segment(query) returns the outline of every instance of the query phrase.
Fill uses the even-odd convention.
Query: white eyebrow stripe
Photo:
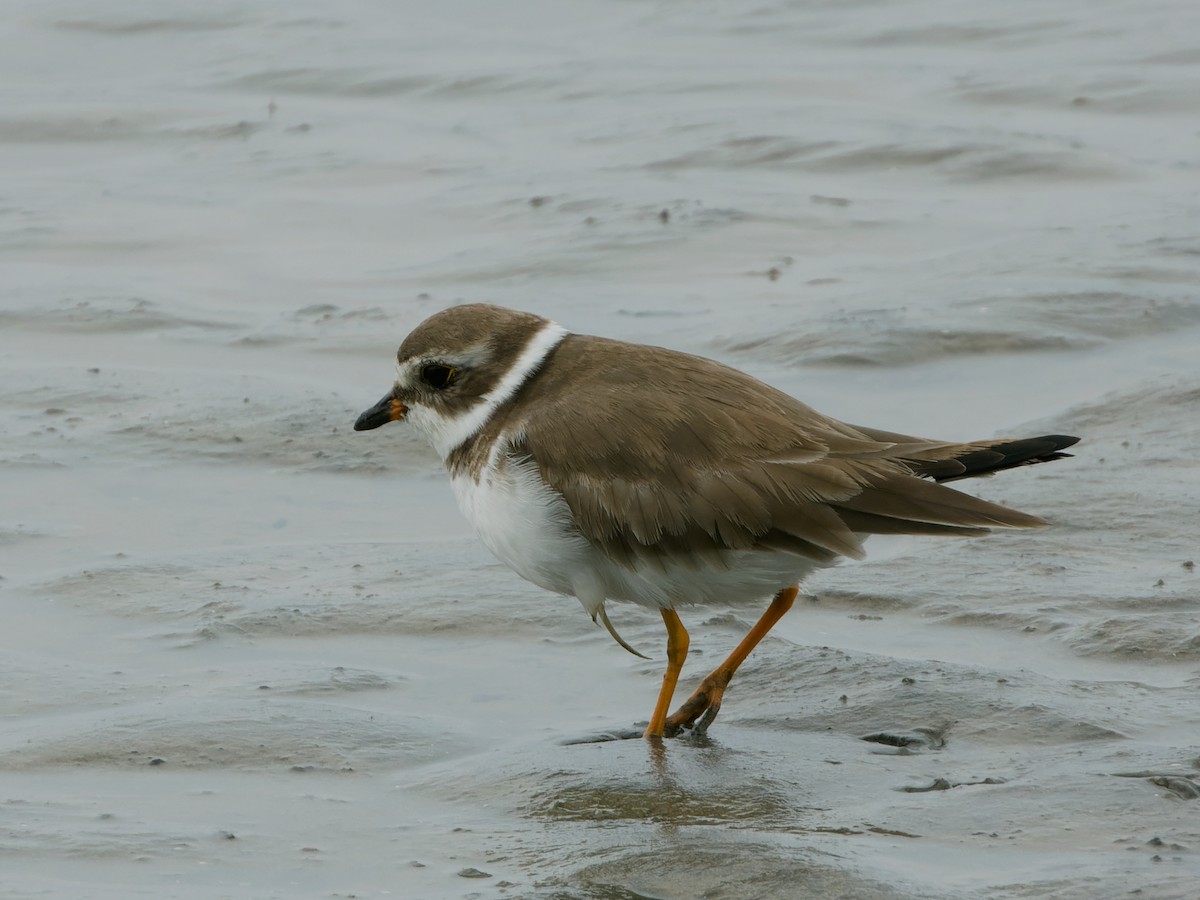
[[[458,365],[472,367],[484,365],[491,360],[493,353],[486,345],[478,345],[462,350],[456,350],[452,352],[443,350],[436,350],[402,360],[397,360],[396,364],[397,378],[403,373],[414,369],[417,363],[425,364],[439,362],[452,355]]]
[[[453,450],[478,432],[487,422],[499,407],[512,398],[533,372],[539,368],[547,356],[570,333],[555,322],[547,322],[532,338],[509,370],[492,391],[482,397],[477,404],[458,416],[448,418],[431,411],[428,416],[419,414],[417,406],[410,410],[409,419],[415,414],[424,421],[417,423],[426,434],[438,455],[444,461]]]

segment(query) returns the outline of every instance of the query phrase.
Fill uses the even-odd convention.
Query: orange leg
[[[647,738],[663,738],[669,708],[681,669],[688,653],[690,638],[676,612],[672,609],[662,609],[662,617],[667,629],[668,639],[667,650],[668,662],[659,696],[652,716],[643,736]]]
[[[703,713],[703,717],[695,726],[694,733],[703,734],[719,712],[724,692],[734,673],[771,629],[791,607],[798,593],[798,584],[777,593],[766,611],[724,662],[703,679],[692,696],[665,720],[665,734],[673,734],[683,728],[690,728]],[[660,694],[660,705],[664,698]]]

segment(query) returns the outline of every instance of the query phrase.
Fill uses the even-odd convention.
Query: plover
[[[1046,521],[957,491],[940,483],[1063,458],[1078,438],[1060,435],[959,443],[929,440],[840,422],[737,370],[709,359],[663,348],[576,334],[539,315],[475,303],[443,310],[422,323],[400,344],[394,388],[354,423],[359,431],[404,419],[426,438],[448,468],[457,502],[491,552],[525,579],[547,590],[573,597],[627,649],[606,615],[606,600],[626,601],[660,611],[667,630],[667,669],[645,737],[669,736],[688,728],[702,734],[714,720],[733,673],[792,604],[806,575],[843,557],[861,558],[864,537],[874,534],[974,535],[996,528],[1036,528]],[[689,605],[740,603],[770,597],[767,610],[725,661],[701,681],[689,700],[667,715],[690,639],[676,609]]]

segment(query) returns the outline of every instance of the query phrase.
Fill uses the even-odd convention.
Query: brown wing
[[[533,458],[545,480],[565,497],[582,534],[617,562],[659,565],[668,557],[697,565],[726,566],[726,550],[782,549],[825,563],[839,556],[862,557],[861,533],[973,534],[991,527],[1034,527],[1044,521],[923,480],[923,468],[978,446],[943,444],[859,429],[829,418],[742,373],[706,359],[657,348],[573,335],[565,341],[521,396],[527,416],[502,424],[508,434],[524,434],[515,451]]]

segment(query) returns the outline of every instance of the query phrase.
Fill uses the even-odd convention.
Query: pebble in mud
[[[1115,777],[1130,778],[1144,778],[1153,785],[1164,788],[1179,799],[1188,800],[1200,798],[1200,784],[1192,778],[1170,774],[1165,774],[1148,771],[1114,773]]]
[[[898,748],[898,752],[903,753],[926,749],[941,749],[946,744],[945,729],[923,728],[916,728],[910,733],[877,732],[863,736],[861,740],[890,747]]]
[[[477,879],[492,878],[491,874],[473,867],[467,867],[458,871],[457,876],[465,878]]]
[[[916,787],[910,786],[901,787],[902,791],[908,793],[917,793],[938,791],[942,791],[951,789],[952,785],[947,779],[939,777],[935,779],[928,785]]]
[[[1149,779],[1152,784],[1166,789],[1179,798],[1187,800],[1200,798],[1200,785],[1188,778],[1167,776],[1157,776]]]
[[[920,793],[949,790],[960,787],[982,785],[998,785],[1008,783],[1005,778],[988,777],[978,781],[960,782],[952,782],[945,778],[937,777],[929,784],[921,786],[905,786],[898,789],[903,793]]]

